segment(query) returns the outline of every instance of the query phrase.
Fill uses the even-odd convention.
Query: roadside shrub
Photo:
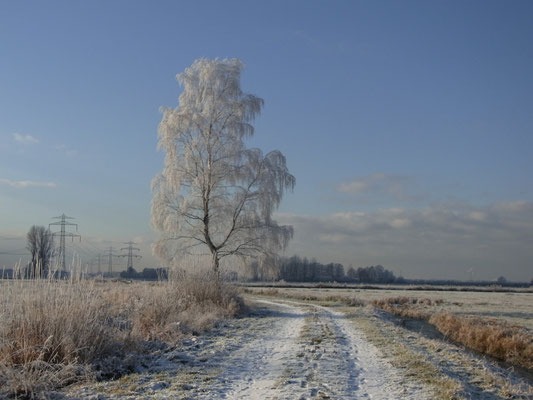
[[[171,277],[168,281],[158,282],[155,286],[148,288],[150,292],[142,296],[133,316],[133,327],[134,333],[148,339],[156,338],[170,340],[174,339],[184,333],[198,333],[207,329],[221,319],[234,316],[243,310],[243,302],[235,287],[227,283],[217,281],[211,274],[187,274],[183,273]]]

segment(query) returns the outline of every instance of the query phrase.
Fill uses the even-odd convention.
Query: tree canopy
[[[246,147],[245,140],[254,134],[253,121],[259,114],[264,101],[260,98],[241,91],[240,80],[243,63],[237,59],[199,59],[176,78],[184,88],[179,98],[178,108],[162,108],[163,117],[159,127],[159,146],[165,153],[164,170],[153,179],[152,224],[162,235],[154,245],[154,252],[164,264],[171,264],[176,257],[185,254],[210,254],[212,261],[212,268],[218,275],[220,259],[231,256],[254,257],[268,256],[285,247],[293,234],[292,226],[281,226],[272,218],[272,214],[279,205],[285,191],[294,187],[295,179],[288,171],[285,158],[281,152],[275,150],[265,154],[259,149]]]
[[[27,248],[31,255],[31,261],[29,267],[29,277],[46,277],[48,274],[51,260],[54,254],[54,244],[53,237],[50,231],[43,226],[37,226],[33,225],[27,233]]]

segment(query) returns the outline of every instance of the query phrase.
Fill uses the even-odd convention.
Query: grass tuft
[[[208,275],[182,275],[168,281],[152,283],[99,282],[87,279],[57,280],[1,280],[0,303],[0,397],[5,396],[28,398],[39,397],[51,390],[63,387],[77,381],[100,377],[117,377],[131,370],[129,363],[140,345],[147,340],[157,339],[174,342],[186,333],[198,333],[211,327],[220,319],[234,316],[242,310],[243,304],[236,290],[225,283],[218,283]]]

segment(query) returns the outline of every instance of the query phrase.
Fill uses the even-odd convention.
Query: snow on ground
[[[286,365],[296,358],[297,348],[296,341],[303,324],[305,313],[301,308],[285,304],[263,301],[260,303],[275,307],[271,314],[276,317],[272,324],[259,336],[228,356],[224,363],[223,372],[215,378],[205,396],[198,396],[198,398],[262,399],[273,399],[278,398],[282,395],[294,398],[294,393],[288,393],[279,386],[278,381],[284,371]]]
[[[257,300],[254,313],[244,318],[228,321],[210,334],[201,337],[184,340],[180,347],[162,350],[152,364],[118,380],[92,384],[70,389],[63,397],[102,399],[112,398],[131,399],[145,398],[220,399],[389,399],[426,399],[432,397],[429,389],[406,380],[399,371],[383,359],[378,349],[368,342],[345,315],[320,306],[290,302]]]
[[[340,333],[344,338],[346,350],[345,357],[355,360],[353,362],[359,376],[356,397],[364,399],[419,399],[431,397],[428,389],[409,381],[406,381],[403,373],[394,368],[391,364],[384,359],[380,351],[372,344],[367,341],[362,333],[356,329],[353,323],[347,319],[345,314],[333,311],[324,307],[319,307],[323,312],[332,316],[335,320]]]

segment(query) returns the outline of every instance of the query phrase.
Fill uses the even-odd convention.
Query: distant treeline
[[[503,287],[526,288],[532,286],[533,286],[533,279],[529,282],[513,282],[499,279],[495,281],[471,281],[449,280],[433,280],[411,279],[402,279],[402,281],[396,283],[404,283],[410,285],[419,287],[430,286],[443,286],[447,287],[450,286],[469,287],[467,288],[476,287],[487,287],[489,286],[496,287],[500,286]]]
[[[347,270],[342,264],[336,263],[324,264],[295,255],[291,257],[283,257],[274,262],[263,265],[253,261],[249,266],[249,275],[252,281],[278,281],[282,280],[286,282],[330,282],[349,283],[394,284],[442,286],[477,286],[482,287],[491,286],[514,287],[527,287],[533,284],[533,279],[530,283],[522,282],[509,282],[503,276],[494,281],[475,281],[407,279],[402,277],[398,277],[391,271],[380,265],[355,268],[350,266]]]
[[[0,279],[32,279],[36,278],[36,277],[29,267],[21,269],[15,269],[9,268],[0,269]],[[37,278],[43,278],[64,279],[68,279],[71,273],[64,271],[57,270],[52,273],[40,276],[37,276]]]
[[[154,280],[164,280],[168,279],[167,269],[161,268],[144,268],[142,272],[138,272],[133,268],[128,268],[127,270],[120,273],[120,277],[126,279]]]
[[[369,283],[399,283],[404,279],[396,277],[393,272],[388,270],[381,265],[355,268],[350,267],[346,270],[342,264],[336,263],[322,264],[314,260],[310,260],[297,256],[293,256],[289,258],[284,257],[279,259],[275,264],[270,264],[267,266],[260,266],[256,261],[250,265],[251,277],[253,281],[266,280],[283,280],[287,282],[343,282],[356,283],[360,282]]]

